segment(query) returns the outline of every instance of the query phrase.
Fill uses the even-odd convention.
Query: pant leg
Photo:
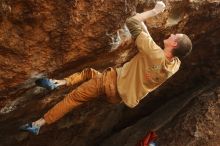
[[[83,82],[90,79],[94,78],[101,75],[101,73],[96,70],[92,68],[85,68],[82,72],[78,72],[73,74],[66,78],[65,79],[67,82],[66,86],[67,84],[67,86],[76,84],[82,82]]]
[[[44,115],[44,118],[47,124],[50,124],[56,121],[62,117],[67,113],[73,109],[73,108],[77,107],[83,103],[97,98],[104,94],[104,90],[102,82],[102,77],[95,77],[97,78],[93,78],[86,82],[85,82],[66,96],[63,100],[58,103]]]

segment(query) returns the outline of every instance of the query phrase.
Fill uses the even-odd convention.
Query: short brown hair
[[[192,49],[192,43],[190,39],[187,35],[183,34],[182,36],[177,38],[177,47],[175,49],[174,48],[172,54],[174,54],[172,55],[180,58],[183,58],[189,55]]]

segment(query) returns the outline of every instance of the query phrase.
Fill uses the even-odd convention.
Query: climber
[[[163,50],[154,42],[147,29],[143,21],[160,13],[165,10],[165,4],[161,1],[156,3],[155,7],[152,9],[136,15],[126,20],[126,24],[135,42],[136,46],[139,51],[132,59],[121,67],[117,68],[109,67],[102,73],[90,68],[86,68],[81,72],[76,73],[62,80],[44,79],[40,79],[36,81],[37,85],[50,89],[54,89],[60,86],[70,86],[79,83],[83,83],[68,94],[63,100],[58,103],[41,118],[34,122],[23,125],[19,129],[30,132],[37,135],[39,132],[41,126],[53,123],[62,117],[71,110],[85,102],[95,99],[99,97],[104,97],[107,102],[115,104],[119,103],[123,103],[131,108],[135,107],[139,102],[142,99],[150,92],[154,90],[174,74],[178,71],[181,63],[180,59],[186,56],[191,52],[192,44],[188,36],[184,34],[171,34],[168,38],[164,40],[164,48]]]

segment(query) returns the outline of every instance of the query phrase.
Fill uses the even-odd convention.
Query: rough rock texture
[[[133,42],[125,36],[124,42],[117,46],[112,45],[116,31],[122,28],[126,18],[132,15],[135,10],[141,12],[152,7],[155,1],[133,0],[80,0],[56,0],[50,1],[44,0],[1,0],[0,5],[0,108],[0,146],[24,145],[29,146],[47,146],[76,145],[81,146],[114,145],[118,146],[133,145],[151,129],[156,130],[160,138],[157,142],[161,145],[177,146],[193,145],[216,146],[220,143],[219,126],[220,122],[219,111],[219,93],[220,61],[219,57],[220,53],[220,2],[216,0],[176,0],[164,1],[168,9],[162,14],[149,20],[148,25],[150,33],[156,42],[162,46],[162,39],[172,33],[186,33],[191,37],[194,45],[192,55],[183,61],[180,71],[158,89],[149,95],[135,109],[130,109],[123,105],[111,105],[100,100],[89,102],[73,111],[55,124],[42,128],[39,137],[17,131],[18,126],[27,122],[35,120],[41,116],[51,107],[59,101],[70,91],[76,87],[64,88],[51,92],[34,86],[34,80],[39,77],[46,76],[57,78],[62,78],[86,67],[93,67],[101,71],[108,66],[114,65],[118,66],[133,56],[136,51]],[[150,120],[155,119],[149,124],[142,124]],[[165,106],[170,104],[179,106]],[[167,115],[161,117],[157,115]]]
[[[40,1],[32,0],[2,0],[0,4],[1,8],[1,13],[0,20],[1,24],[0,33],[0,46],[1,52],[0,65],[1,67],[0,90],[2,98],[10,98],[12,93],[19,92],[22,84],[26,85],[28,81],[35,77],[46,75],[51,76],[57,69],[60,72],[66,72],[65,66],[72,69],[78,67],[73,63],[82,64],[81,60],[93,57],[97,57],[100,53],[104,53],[110,51],[110,38],[107,34],[113,33],[122,26],[125,20],[135,8],[134,1],[115,1],[111,0],[107,1],[96,0],[94,1],[86,0],[82,1],[74,0],[56,0],[52,1],[38,0]]]
[[[168,124],[159,130],[159,135],[161,135],[161,138],[159,140],[159,145],[167,146],[176,145],[199,146],[203,145],[210,146],[218,146],[220,143],[220,134],[219,136],[220,130],[220,116],[219,118],[220,112],[220,87],[218,86],[211,90],[212,91],[207,91],[202,94],[192,101],[187,107],[182,110],[182,113],[175,117],[172,123]],[[167,136],[162,136],[165,135]]]
[[[102,143],[102,146],[120,145],[129,146],[134,146],[140,138],[145,136],[149,131],[157,131],[159,138],[160,139],[156,142],[160,145],[167,146],[172,146],[179,145],[183,146],[206,145],[213,146],[219,144],[220,140],[219,131],[220,131],[219,118],[219,111],[220,113],[219,102],[220,104],[219,84],[216,88],[216,84],[211,83],[202,86],[198,89],[190,93],[186,93],[170,101],[148,116],[145,117],[138,121],[134,124],[113,135]],[[192,101],[188,107],[182,108],[187,105],[190,101]],[[211,89],[213,91],[207,91]]]

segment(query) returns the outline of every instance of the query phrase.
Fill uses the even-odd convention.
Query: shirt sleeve
[[[157,45],[149,34],[142,31],[138,36],[136,39],[135,43],[137,47],[140,52],[145,54],[148,55],[154,56],[158,54],[161,54],[162,53],[162,49]]]
[[[132,18],[128,18],[126,21],[126,24],[133,38],[136,39],[139,34],[143,31],[142,27],[141,22],[131,17]]]
[[[132,18],[130,18],[126,20],[126,24],[132,36],[135,40],[136,45],[139,51],[140,52],[148,55],[158,54],[156,53],[161,52],[161,48],[155,43],[149,33],[144,32],[142,26],[141,22],[131,17]]]

